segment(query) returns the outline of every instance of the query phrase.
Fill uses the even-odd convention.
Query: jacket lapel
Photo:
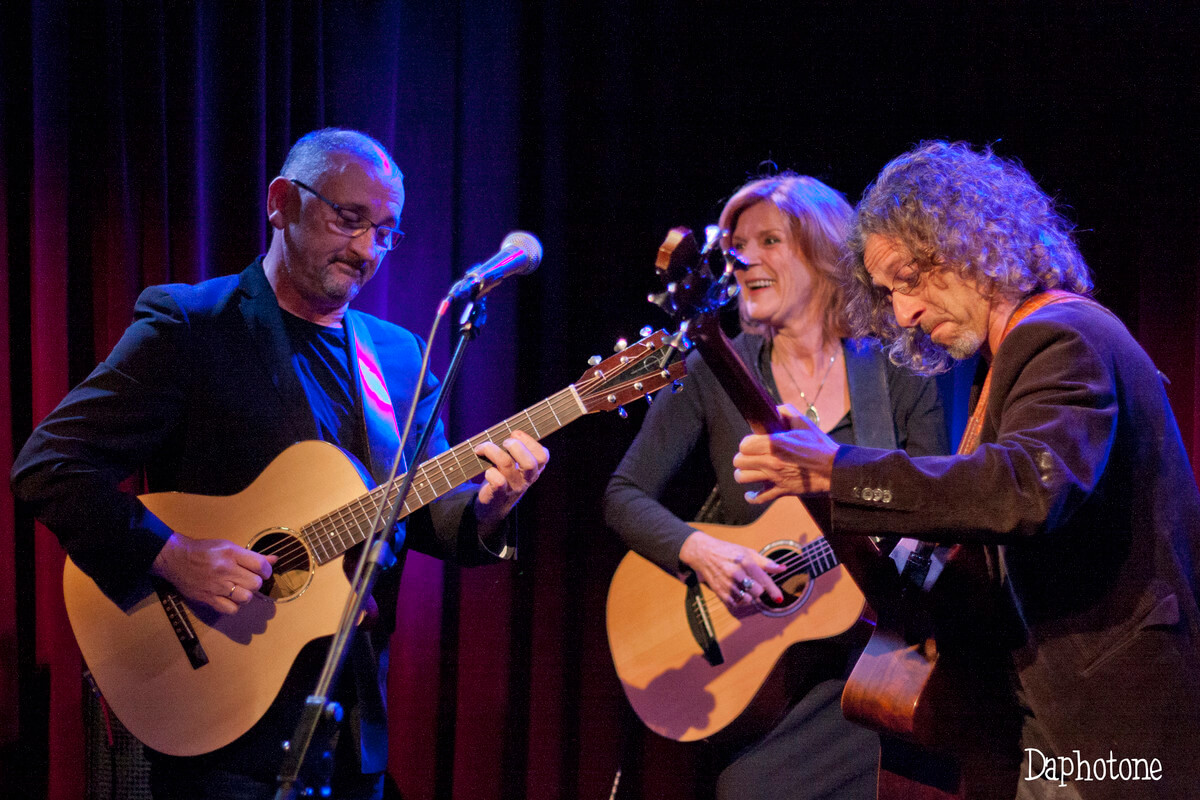
[[[883,353],[866,340],[847,340],[844,349],[852,411],[855,445],[885,449],[897,449],[897,443]]]
[[[291,359],[291,346],[284,327],[281,308],[265,275],[261,257],[240,275],[240,288],[243,294],[240,307],[249,335],[250,347],[254,348],[275,389],[281,410],[280,420],[285,422],[297,441],[317,439],[318,431],[303,389],[295,373]]]
[[[390,475],[394,459],[400,448],[399,433],[394,410],[372,338],[360,315],[349,309],[343,319],[350,341],[350,350],[358,395],[361,401],[366,436],[368,467],[377,483],[382,483]],[[407,468],[403,462],[400,467],[401,472]]]

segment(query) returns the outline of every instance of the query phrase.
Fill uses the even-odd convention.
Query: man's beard
[[[953,359],[961,361],[968,359],[977,354],[981,348],[983,343],[982,337],[978,333],[971,331],[961,331],[943,348]]]

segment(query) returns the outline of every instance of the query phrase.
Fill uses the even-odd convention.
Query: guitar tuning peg
[[[676,293],[677,287],[677,282],[670,282],[666,288],[666,292],[668,295],[672,295]]]
[[[648,406],[653,404],[653,397],[651,393],[646,393],[645,395],[645,399],[647,403]]]
[[[626,338],[622,337],[615,342],[614,348],[614,352],[621,352],[628,347],[628,343]]]
[[[598,355],[594,355],[589,358],[587,362],[589,366],[597,366],[601,363],[603,359]]]
[[[618,415],[623,419],[628,419],[628,413],[625,408],[622,406],[617,409]]]
[[[651,335],[654,329],[650,326],[645,326],[640,329],[639,333],[640,337],[645,338]]]
[[[671,389],[673,394],[679,392],[683,387],[682,383],[677,380],[672,382]]]

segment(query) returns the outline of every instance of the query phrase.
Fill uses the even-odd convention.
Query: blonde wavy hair
[[[722,245],[728,251],[732,234],[742,213],[760,202],[771,203],[783,214],[788,223],[792,247],[812,271],[815,281],[815,296],[823,308],[821,317],[823,332],[829,339],[842,338],[849,330],[844,310],[842,278],[839,272],[843,254],[843,243],[848,233],[853,210],[842,194],[816,179],[791,172],[784,172],[777,175],[754,179],[740,187],[726,203],[719,217],[719,225],[724,234]],[[739,297],[739,309],[743,331],[770,338],[772,332],[768,326],[748,319],[744,312],[743,299]]]

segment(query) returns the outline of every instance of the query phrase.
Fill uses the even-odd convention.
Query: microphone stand
[[[486,320],[485,300],[480,294],[481,285],[476,284],[459,319],[459,338],[448,369],[435,397],[434,405],[389,513],[387,521],[374,544],[360,556],[366,561],[359,567],[341,628],[334,635],[321,676],[313,692],[307,698],[291,739],[282,743],[285,754],[279,773],[275,800],[291,800],[299,796],[314,796],[312,785],[318,783],[323,787],[314,794],[329,798],[338,723],[343,717],[343,708],[328,696],[344,663],[365,599],[370,596],[380,571],[396,562],[389,541],[394,535],[399,510],[403,507],[418,467],[421,463],[448,391],[457,379],[467,344],[477,336]],[[321,754],[319,765],[309,764],[308,753],[315,746]],[[394,468],[387,484],[395,483],[396,477]],[[390,489],[383,493],[383,503],[390,493]]]

